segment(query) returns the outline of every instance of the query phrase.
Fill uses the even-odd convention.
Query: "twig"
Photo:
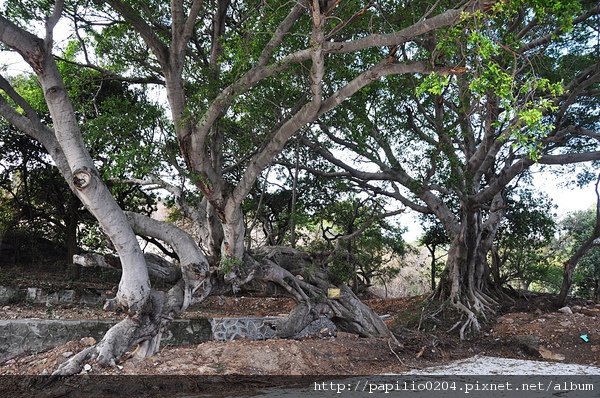
[[[388,346],[390,350],[396,357],[401,364],[403,366],[407,368],[409,367],[403,362],[399,356],[393,349],[391,345],[390,340],[388,340]]]
[[[449,333],[456,328],[461,324],[461,321],[459,321],[455,324],[454,325],[453,327],[446,331],[448,332],[445,333]]]

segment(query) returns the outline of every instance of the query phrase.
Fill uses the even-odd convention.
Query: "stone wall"
[[[18,302],[27,302],[33,304],[60,305],[68,305],[101,306],[109,297],[103,289],[84,289],[78,293],[74,290],[70,289],[62,289],[50,292],[37,287],[32,287],[24,289],[19,289],[12,287],[0,286],[0,306]]]
[[[109,328],[119,320],[108,321],[104,320],[56,320],[22,319],[20,320],[0,320],[0,363],[21,354],[45,351],[73,340],[89,337],[100,340]],[[181,319],[170,322],[162,336],[161,345],[181,346],[199,344],[210,340],[229,341],[244,338],[259,340],[274,338],[276,334],[275,324],[283,318],[277,317],[238,317],[240,318]],[[86,289],[78,293],[74,290],[64,289],[50,292],[40,288],[30,288],[22,289],[0,286],[0,307],[12,303],[23,301],[34,304],[84,306],[101,306],[108,297],[105,291],[94,289]],[[324,337],[336,335],[336,326],[326,317],[322,317],[314,321],[299,333],[295,338],[301,338],[312,335]]]
[[[230,341],[242,338],[249,338],[255,340],[263,340],[275,337],[275,329],[273,325],[280,318],[270,317],[244,317],[242,318],[215,318],[211,319],[211,324],[213,332],[213,338],[217,341]]]
[[[21,320],[0,320],[0,363],[24,353],[33,353],[48,350],[72,340],[78,340],[84,337],[92,337],[97,340],[101,339],[108,329],[119,321],[89,320],[52,320],[25,319]],[[212,339],[212,332],[209,320],[205,319],[182,319],[171,321],[163,335],[161,344],[178,346],[198,344]]]

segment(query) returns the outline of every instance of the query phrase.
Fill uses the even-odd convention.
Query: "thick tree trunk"
[[[242,260],[245,252],[244,240],[245,236],[245,227],[242,209],[240,204],[230,199],[224,209],[223,230],[223,240],[221,248],[221,257],[231,259],[238,262]]]
[[[221,256],[221,246],[224,240],[224,234],[222,225],[214,208],[208,200],[203,200],[201,206],[205,206],[206,210],[206,227],[207,235],[205,239],[205,244],[207,248],[207,253],[212,265],[217,265]]]
[[[480,210],[468,211],[469,207],[464,207],[468,210],[463,210],[463,220],[458,231],[452,239],[447,260],[446,267],[441,276],[440,282],[430,298],[442,301],[448,301],[467,317],[460,330],[460,338],[464,340],[469,332],[478,332],[481,328],[478,316],[487,314],[497,304],[490,292],[488,265],[486,256],[491,248],[492,238],[488,235],[494,233],[496,229],[482,223]]]
[[[55,373],[60,375],[78,373],[84,361],[88,359],[96,360],[100,365],[115,365],[126,351],[137,345],[136,356],[152,356],[158,351],[165,326],[173,319],[181,314],[191,304],[202,301],[210,294],[212,287],[208,261],[190,235],[171,224],[162,222],[134,213],[127,213],[127,217],[133,229],[138,233],[165,241],[174,249],[180,260],[180,273],[174,270],[169,265],[151,255],[148,256],[151,273],[157,276],[164,276],[173,282],[178,279],[177,283],[166,292],[151,290],[147,311],[128,316],[108,331],[101,341],[83,356],[77,355],[60,367]],[[107,259],[102,256],[88,255],[84,256],[76,256],[75,260],[85,266],[95,265],[106,266]],[[104,308],[115,307],[115,302],[109,300]],[[117,265],[119,259],[109,258],[107,262]]]

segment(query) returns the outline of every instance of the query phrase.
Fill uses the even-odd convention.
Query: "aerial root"
[[[477,318],[475,312],[474,312],[459,301],[453,303],[456,308],[467,316],[467,320],[463,324],[460,330],[460,340],[466,340],[465,334],[468,331],[478,332],[482,329]]]
[[[61,364],[58,368],[53,374],[53,376],[69,376],[73,375],[78,374],[82,371],[83,367],[83,362],[87,359],[95,359],[98,355],[98,351],[96,345],[94,345],[83,350],[72,357],[67,361]]]
[[[462,321],[459,321],[455,323],[451,328],[446,331],[446,333],[450,333],[451,332],[459,326],[461,325]]]
[[[483,292],[478,290],[473,293],[474,294],[474,298],[480,302],[482,306],[485,310],[493,311],[493,307],[499,304],[498,303],[495,299],[494,299],[488,295]]]
[[[400,357],[399,356],[393,349],[391,344],[391,340],[389,338],[387,342],[390,350],[396,357],[402,366],[407,367]],[[396,345],[398,345],[397,339],[396,341],[394,338]]]

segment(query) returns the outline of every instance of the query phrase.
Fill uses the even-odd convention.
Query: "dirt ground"
[[[206,342],[197,346],[181,347],[164,347],[159,354],[147,359],[139,359],[127,353],[116,368],[101,368],[91,363],[91,369],[83,372],[92,375],[328,375],[364,375],[402,372],[446,363],[458,359],[480,355],[600,366],[600,304],[580,299],[570,299],[569,304],[573,314],[558,312],[553,305],[554,296],[541,294],[530,294],[504,303],[486,320],[482,320],[482,332],[462,342],[458,334],[460,316],[451,309],[429,304],[421,297],[364,300],[378,315],[386,315],[386,322],[397,338],[398,343],[381,339],[368,339],[341,332],[334,338],[310,338],[299,340],[284,340],[274,339],[263,341]],[[190,309],[184,316],[189,318],[244,315],[266,316],[287,314],[293,306],[293,301],[283,298],[245,297],[210,297],[207,301]],[[0,375],[37,375],[50,374],[72,355],[94,342],[90,338],[71,342],[46,352],[25,355],[0,363]],[[117,314],[104,312],[98,308],[36,306],[25,303],[5,305],[0,308],[0,319],[48,318],[57,319],[91,319],[118,318]],[[53,275],[22,272],[3,279],[20,288],[33,286],[78,289],[80,284],[110,289],[114,282],[107,277],[86,279],[74,283]]]
[[[522,298],[501,309],[486,322],[481,333],[466,341],[459,340],[457,329],[449,331],[460,319],[450,309],[439,313],[435,318],[424,315],[422,297],[365,300],[380,315],[389,315],[386,322],[396,335],[399,344],[381,339],[368,339],[341,332],[334,338],[309,338],[301,340],[284,340],[274,339],[263,341],[238,340],[233,342],[208,342],[188,347],[164,347],[160,353],[151,358],[139,359],[128,354],[116,368],[102,368],[92,365],[86,374],[103,375],[359,375],[395,373],[437,365],[479,354],[484,355],[600,366],[600,305],[583,300],[572,302],[572,314],[557,312],[552,305],[552,295],[533,295],[526,299]],[[185,317],[252,315],[264,316],[285,314],[294,304],[286,299],[247,297],[211,297],[204,303],[191,309]],[[51,351],[18,357],[0,364],[0,375],[31,375],[50,374],[71,355],[94,343],[93,338],[70,342]],[[43,306],[7,305],[0,312],[2,319],[35,318],[73,319],[78,318],[110,318],[116,315],[96,309],[55,308],[50,312]],[[581,335],[587,335],[585,342]]]

